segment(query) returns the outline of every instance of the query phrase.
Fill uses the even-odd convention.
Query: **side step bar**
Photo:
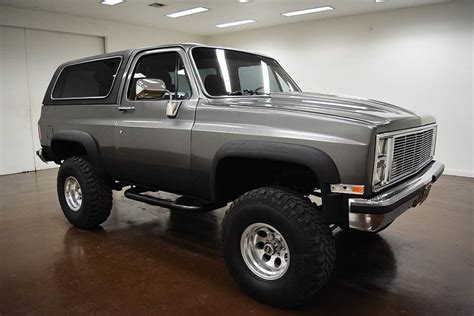
[[[175,210],[193,212],[204,212],[213,210],[217,208],[214,204],[204,203],[202,201],[196,200],[201,205],[190,205],[180,204],[179,201],[173,201],[157,198],[146,194],[142,194],[142,190],[135,187],[127,189],[124,193],[125,197],[134,200],[142,202],[153,205]]]

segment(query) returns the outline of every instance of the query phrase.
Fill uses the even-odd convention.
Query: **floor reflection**
[[[194,213],[171,211],[168,218],[163,217],[158,220],[136,224],[129,224],[128,228],[108,231],[102,228],[86,231],[71,228],[65,233],[64,240],[65,252],[67,256],[63,259],[69,261],[69,267],[76,267],[87,263],[89,254],[97,260],[98,249],[102,249],[108,253],[115,248],[119,248],[120,252],[128,253],[133,252],[139,255],[144,260],[159,260],[163,262],[175,260],[163,257],[163,253],[174,251],[191,253],[197,256],[211,256],[221,261],[220,224],[223,215],[223,211],[217,211],[205,213]],[[336,267],[328,287],[341,286],[367,291],[380,291],[388,288],[392,280],[396,277],[397,269],[396,259],[390,245],[379,235],[370,235],[347,233],[336,229],[335,236],[337,251]],[[186,260],[192,263],[192,257]],[[65,264],[61,261],[60,266]]]
[[[219,237],[224,209],[202,214],[178,213],[128,200],[119,192],[114,193],[114,208],[111,216],[101,229],[85,231],[71,228],[60,209],[55,188],[56,171],[38,172],[37,183],[33,173],[0,177],[0,309],[2,314],[43,315],[67,314],[71,315],[108,314],[112,315],[173,314],[226,315],[257,314],[262,315],[291,314],[295,311],[277,310],[251,299],[241,291],[229,275],[221,256]],[[310,315],[468,315],[473,310],[472,269],[473,263],[472,238],[472,179],[444,176],[434,186],[430,199],[419,208],[402,216],[393,226],[379,235],[368,236],[349,234],[336,230],[337,260],[333,276],[310,305],[298,312]]]
[[[337,252],[336,266],[333,275],[336,280],[345,284],[345,285],[359,288],[364,287],[369,290],[372,288],[381,289],[387,288],[396,276],[397,270],[397,262],[391,247],[384,239],[381,235],[374,234],[354,233],[346,232],[339,230],[335,233]]]

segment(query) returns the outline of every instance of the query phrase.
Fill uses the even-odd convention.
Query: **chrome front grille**
[[[419,171],[433,159],[436,140],[436,124],[416,128],[380,134],[376,136],[374,168],[372,182],[372,190],[376,192],[389,185],[397,182]]]
[[[389,183],[396,181],[406,176],[416,172],[432,160],[434,152],[435,139],[435,127],[431,127],[431,128],[400,135],[394,135],[393,146],[393,151],[390,171],[389,172]]]

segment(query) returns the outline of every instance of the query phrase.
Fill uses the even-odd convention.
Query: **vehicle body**
[[[116,52],[65,63],[57,69],[45,94],[39,126],[42,147],[37,154],[45,161],[54,161],[59,164],[72,157],[84,157],[105,186],[115,189],[131,186],[124,194],[129,198],[178,210],[199,211],[215,209],[259,188],[283,188],[299,198],[317,195],[321,197],[323,207],[306,205],[310,211],[318,214],[326,226],[335,225],[347,230],[377,232],[383,229],[409,208],[424,201],[431,185],[443,172],[444,164],[433,160],[436,138],[436,120],[430,115],[421,116],[405,109],[374,100],[301,92],[296,84],[273,59],[262,55],[194,44],[178,44]],[[142,193],[159,190],[186,196],[188,203],[161,200]],[[253,295],[268,303],[278,305],[268,294]],[[69,179],[72,189],[76,183],[69,177],[58,183],[58,192]],[[278,246],[269,245],[269,253],[285,248],[281,242]],[[248,268],[255,272],[245,259],[242,234],[241,251]],[[97,82],[97,87],[85,84],[88,79]],[[280,231],[270,224],[267,231]],[[298,300],[292,300],[281,305],[293,305]],[[69,197],[74,197],[74,190],[69,190]],[[253,287],[246,282],[243,287]]]

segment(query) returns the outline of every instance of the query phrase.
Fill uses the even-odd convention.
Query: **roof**
[[[95,55],[86,57],[79,59],[74,60],[63,63],[59,68],[62,68],[66,66],[84,62],[111,57],[117,56],[121,56],[125,59],[127,59],[132,55],[137,52],[147,50],[151,50],[165,48],[177,47],[181,47],[187,51],[195,47],[199,47],[214,48],[235,50],[262,56],[271,57],[263,54],[227,47],[214,46],[196,43],[176,43],[174,44],[168,44],[153,46],[143,47],[124,50],[111,52],[103,54]]]

